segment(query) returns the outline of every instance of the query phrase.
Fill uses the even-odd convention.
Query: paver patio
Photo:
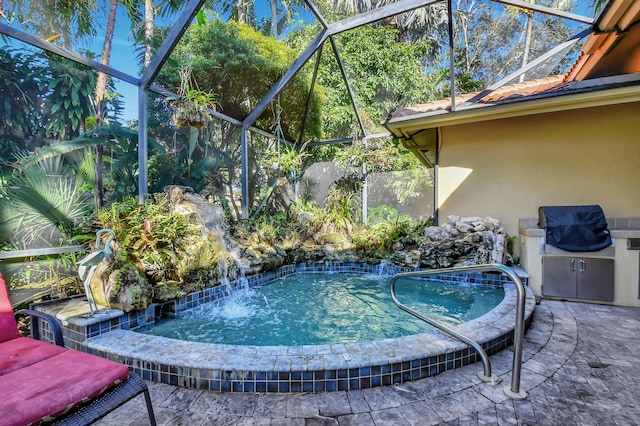
[[[504,380],[495,387],[480,382],[475,374],[483,368],[479,363],[411,383],[355,391],[312,394],[262,394],[216,393],[150,383],[150,389],[159,425],[377,425],[492,425],[496,424],[545,425],[640,425],[640,338],[640,308],[631,308],[558,301],[543,300],[536,308],[532,325],[525,335],[521,389],[528,392],[528,399],[515,402],[504,395],[503,388],[510,385],[513,352],[505,350],[491,357],[494,373]],[[143,399],[139,398],[115,411],[100,421],[99,425],[147,425]]]

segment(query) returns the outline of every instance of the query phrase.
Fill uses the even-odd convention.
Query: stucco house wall
[[[603,209],[611,227],[622,227],[613,218],[628,218],[634,229],[638,228],[640,213],[640,135],[637,122],[640,115],[640,102],[608,106],[587,108],[440,127],[439,132],[439,222],[445,222],[448,215],[473,216],[490,216],[501,220],[509,236],[516,236],[515,254],[529,275],[528,283],[537,296],[543,295],[542,261],[543,257],[540,244],[544,242],[543,233],[520,233],[520,219],[537,218],[539,205],[578,205],[599,204]],[[616,231],[612,250],[607,250],[604,255],[615,259],[615,287],[613,305],[640,306],[640,271],[639,250],[627,250],[627,237],[640,237],[636,229],[630,233]],[[535,228],[536,220],[532,220],[529,227]],[[577,256],[588,256],[592,253],[581,253]]]
[[[638,130],[640,103],[627,103],[619,105],[565,111],[442,127],[440,131],[439,169],[439,221],[443,223],[448,215],[468,215],[491,216],[501,221],[509,235],[518,235],[518,222],[520,218],[537,217],[538,207],[544,205],[565,205],[600,204],[607,217],[640,217],[640,134]]]

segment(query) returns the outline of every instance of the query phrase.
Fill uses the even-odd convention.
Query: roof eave
[[[408,137],[413,132],[424,129],[458,125],[478,122],[571,110],[635,102],[640,102],[640,85],[628,86],[574,93],[528,99],[496,104],[477,104],[452,112],[440,110],[387,119],[383,124],[395,135]]]

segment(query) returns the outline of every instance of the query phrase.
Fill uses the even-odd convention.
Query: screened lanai
[[[376,171],[391,172],[406,166],[402,144],[380,124],[398,108],[463,93],[490,91],[505,84],[563,73],[574,63],[598,7],[579,2],[473,1],[402,0],[341,2],[337,1],[266,2],[184,1],[104,1],[69,2],[4,0],[0,5],[2,68],[0,119],[4,176],[15,172],[16,165],[30,165],[45,159],[51,176],[61,156],[73,156],[78,165],[75,174],[87,177],[83,184],[93,185],[97,205],[132,194],[141,202],[168,185],[196,186],[197,191],[227,204],[240,219],[250,217],[264,205],[275,187],[289,186],[290,198],[298,198],[303,175],[314,164],[340,156],[364,182],[363,198],[378,185],[366,181]],[[409,194],[427,191],[418,185],[430,179],[428,171],[389,179]],[[191,107],[202,120],[182,119],[185,107]],[[329,166],[315,170],[317,175],[332,175]],[[432,205],[424,208],[423,216],[429,216]]]

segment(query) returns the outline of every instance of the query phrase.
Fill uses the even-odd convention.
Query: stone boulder
[[[446,223],[440,226],[426,227],[424,234],[426,239],[420,246],[417,252],[399,250],[394,252],[392,256],[393,263],[403,266],[429,268],[443,268],[491,263],[510,264],[512,259],[506,250],[506,243],[507,235],[499,220],[489,217],[467,216],[469,217],[449,216]]]
[[[106,306],[128,312],[146,309],[152,302],[153,287],[137,268],[131,266],[127,268],[119,269],[114,269],[110,260],[105,260],[98,265],[95,273],[91,278],[91,288],[97,304],[102,306]]]

